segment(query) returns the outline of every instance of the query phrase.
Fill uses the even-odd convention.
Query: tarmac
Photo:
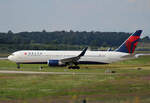
[[[28,71],[14,71],[4,70],[0,70],[0,74],[49,74],[53,75],[51,74],[62,75],[75,75],[73,74],[80,75],[89,75],[92,74],[90,75],[96,74],[100,74],[98,73],[82,73],[68,72],[42,72]]]

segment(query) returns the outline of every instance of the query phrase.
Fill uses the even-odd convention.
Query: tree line
[[[86,46],[89,46],[94,48],[103,47],[117,47],[125,40],[131,35],[131,33],[121,32],[95,32],[93,31],[89,32],[83,31],[81,32],[77,31],[75,32],[71,30],[72,31],[61,31],[47,32],[44,30],[41,32],[26,32],[14,33],[11,31],[6,32],[8,33],[0,33],[0,51],[6,50],[9,51],[15,50],[30,49],[39,49],[37,50],[46,49],[80,49]],[[142,37],[141,42],[143,42],[150,43],[150,39],[148,36],[143,38]]]

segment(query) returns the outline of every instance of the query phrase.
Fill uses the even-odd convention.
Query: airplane
[[[133,54],[140,38],[142,31],[143,30],[138,30],[134,33],[124,42],[122,44],[120,47],[113,51],[112,50],[102,51],[89,51],[87,46],[85,49],[84,47],[83,51],[50,51],[44,50],[46,51],[38,50],[24,50],[15,52],[11,54],[8,58],[11,61],[16,62],[17,66],[17,68],[20,68],[20,64],[48,64],[48,66],[68,66],[69,69],[80,69],[79,64],[107,64],[123,60],[129,59],[129,57],[133,57]]]

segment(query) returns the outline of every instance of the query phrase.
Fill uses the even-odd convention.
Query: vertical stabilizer
[[[139,40],[140,40],[140,35],[141,37],[142,30],[138,30],[130,36],[118,49],[115,50],[118,52],[130,53],[130,54],[134,53],[134,52]]]

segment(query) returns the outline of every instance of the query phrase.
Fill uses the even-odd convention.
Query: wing
[[[83,50],[78,56],[69,58],[62,59],[59,61],[65,64],[70,63],[77,63],[80,58],[85,55],[86,51],[87,51],[88,47],[84,48]]]

